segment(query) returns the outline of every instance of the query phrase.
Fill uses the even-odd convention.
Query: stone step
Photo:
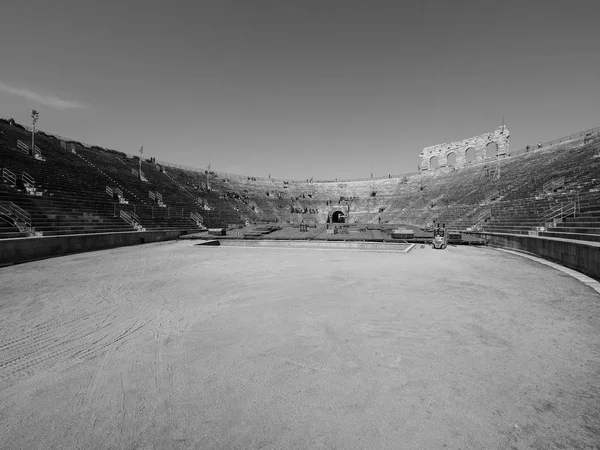
[[[111,233],[130,232],[135,230],[131,227],[124,229],[117,229],[95,230],[58,230],[44,231],[42,235],[46,237],[51,236],[56,236],[74,234],[86,234],[107,233]]]
[[[1,232],[0,230],[0,239],[5,239],[20,238],[27,237],[27,233],[15,232]]]
[[[600,227],[586,227],[588,228],[582,227],[549,227],[548,232],[572,233],[575,234],[596,234],[600,235]]]
[[[569,220],[564,222],[560,222],[556,223],[555,227],[584,227],[582,228],[591,227],[599,227],[600,225],[600,219],[599,217],[597,221],[587,220]]]
[[[589,241],[600,242],[600,234],[589,234],[571,233],[551,231],[541,232],[538,235],[543,236],[570,239]]]

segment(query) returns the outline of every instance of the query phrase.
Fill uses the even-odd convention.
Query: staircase
[[[600,205],[590,208],[582,212],[580,211],[561,217],[560,220],[555,220],[552,225],[547,227],[545,231],[539,233],[540,236],[545,236],[558,238],[584,240],[587,241],[600,242]]]
[[[28,212],[12,202],[6,201],[0,201],[0,220],[4,223],[10,225],[18,230],[18,233],[24,234],[27,236],[32,236],[41,235],[40,233],[36,233],[34,228],[32,227],[31,216]]]

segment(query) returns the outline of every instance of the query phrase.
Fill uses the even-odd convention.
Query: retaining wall
[[[522,251],[530,253],[578,271],[600,281],[600,244],[595,242],[581,241],[536,236],[495,233],[472,232],[463,234],[480,237],[488,241],[490,245]]]
[[[401,252],[405,253],[411,250],[415,244],[370,242],[348,241],[292,240],[265,240],[220,240],[220,245],[227,246],[273,247],[274,248],[317,248],[340,249],[370,250],[377,251],[388,251]]]
[[[6,239],[0,240],[0,266],[74,253],[106,249],[139,244],[164,241],[177,239],[183,232],[179,230],[166,230],[164,231],[152,231],[112,233],[85,234],[28,238]]]

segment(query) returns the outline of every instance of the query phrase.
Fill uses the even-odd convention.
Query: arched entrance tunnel
[[[338,211],[333,212],[331,218],[332,216],[332,223],[345,223],[345,216],[343,212],[338,210]]]

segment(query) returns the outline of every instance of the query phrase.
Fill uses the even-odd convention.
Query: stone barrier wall
[[[57,236],[9,239],[0,239],[0,266],[75,253],[113,248],[125,246],[164,241],[177,239],[183,232],[176,230],[167,230],[165,231],[156,231],[113,233],[85,234]]]
[[[485,239],[490,245],[505,248],[527,252],[578,271],[595,279],[600,281],[600,244],[593,242],[579,241],[524,235],[518,235],[498,233],[471,232],[462,234],[469,236],[469,235]]]

